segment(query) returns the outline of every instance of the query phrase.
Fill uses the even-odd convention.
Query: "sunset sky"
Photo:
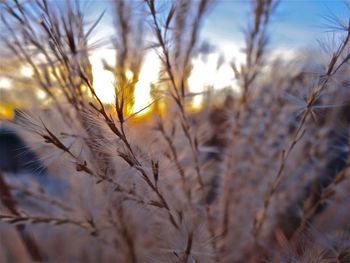
[[[250,10],[250,0],[217,0],[215,5],[209,12],[204,22],[201,33],[201,41],[208,41],[213,48],[211,53],[204,62],[202,58],[194,58],[193,62],[194,68],[189,80],[190,92],[202,92],[206,86],[213,86],[218,89],[229,86],[235,89],[236,85],[232,69],[230,67],[230,62],[234,60],[240,64],[245,60],[242,51],[244,38],[242,32],[246,26]],[[288,59],[298,50],[308,48],[318,48],[317,39],[324,39],[329,32],[331,23],[326,19],[333,16],[346,17],[349,11],[345,1],[329,0],[282,0],[273,18],[270,28],[270,44],[269,48],[272,54],[283,59]],[[114,91],[112,86],[113,78],[110,73],[104,70],[101,59],[105,59],[112,65],[115,61],[115,54],[110,45],[91,52],[91,60],[93,68],[95,87],[98,94],[104,102],[114,102]],[[104,39],[109,41],[111,37],[116,35],[113,27],[114,11],[112,0],[80,0],[87,19],[92,23],[104,11],[106,12],[100,23],[95,30],[92,41]],[[150,52],[146,57],[136,89],[135,110],[139,110],[151,102],[149,92],[151,83],[157,80],[158,75],[159,63],[155,54]],[[220,56],[226,60],[217,72],[216,65]],[[9,83],[4,78],[0,78],[0,86],[8,87]],[[64,4],[64,1],[48,1],[54,4]],[[195,97],[195,104],[200,104],[200,97]]]
[[[250,10],[250,5],[248,0],[218,0],[215,5],[206,18],[201,31],[201,40],[206,40],[214,47],[212,54],[209,55],[207,61],[202,61],[200,58],[194,59],[194,68],[191,76],[189,80],[190,90],[193,92],[202,92],[205,85],[212,85],[216,88],[222,88],[228,86],[235,87],[235,83],[233,73],[228,64],[233,60],[240,62],[244,61],[244,57],[241,51],[244,39],[242,32],[246,25]],[[318,48],[317,40],[326,37],[326,33],[330,30],[329,23],[326,18],[333,15],[343,17],[348,13],[347,4],[343,1],[330,0],[326,1],[318,0],[286,0],[281,2],[273,19],[270,29],[271,33],[270,46],[270,51],[277,56],[287,59],[294,54],[294,51],[306,48]],[[157,66],[156,57],[150,54],[143,69],[140,79],[142,83],[139,83],[136,93],[136,109],[145,105],[145,101],[149,100],[147,84],[152,82],[152,78],[156,78],[158,74],[153,74],[154,70]],[[90,2],[88,1],[83,3],[96,14],[106,10],[106,14],[97,30],[96,36],[103,38],[104,35],[110,36],[114,31],[113,26],[113,9],[109,7],[113,1],[106,1]],[[102,57],[106,58],[111,56],[108,51],[101,51],[96,57],[95,69],[100,72],[100,80],[108,80],[107,73],[101,72],[101,64],[98,68],[98,60]],[[226,61],[217,73],[215,70],[216,62],[220,55],[223,55]],[[113,98],[105,89],[101,92],[101,96],[108,98]],[[200,104],[200,97],[197,97],[197,104]],[[148,70],[150,67],[153,71]]]

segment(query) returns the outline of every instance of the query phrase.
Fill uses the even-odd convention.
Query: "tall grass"
[[[19,63],[29,65],[33,71],[32,83],[45,93],[47,99],[31,109],[19,111],[12,123],[41,158],[48,171],[48,180],[37,189],[31,184],[25,184],[6,171],[0,172],[0,203],[1,261],[100,262],[349,262],[348,218],[348,150],[349,130],[348,73],[350,30],[349,23],[340,23],[335,34],[338,40],[324,54],[323,67],[311,68],[306,62],[317,60],[312,55],[296,62],[297,67],[282,61],[272,61],[267,48],[271,18],[278,7],[278,1],[254,0],[245,34],[245,64],[232,64],[232,71],[240,86],[240,94],[228,93],[222,102],[210,97],[198,113],[190,110],[191,97],[188,81],[193,66],[192,59],[198,52],[200,28],[208,12],[215,7],[215,1],[209,0],[167,2],[150,0],[136,1],[116,0],[114,12],[116,35],[111,41],[117,52],[115,65],[103,64],[115,77],[115,100],[113,105],[103,103],[96,92],[89,55],[104,42],[90,43],[91,36],[98,27],[103,14],[92,23],[88,23],[79,1],[56,4],[44,0],[22,1],[1,1],[2,40],[4,55]],[[151,48],[161,60],[159,80],[153,87],[156,101],[165,104],[162,110],[150,107],[152,115],[142,121],[134,121],[138,113],[131,113],[135,91],[144,57]],[[46,188],[60,186],[60,192],[50,195]],[[127,71],[134,73],[132,79],[126,76]]]

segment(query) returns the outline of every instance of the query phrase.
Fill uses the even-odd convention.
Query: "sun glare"
[[[188,80],[189,87],[189,91],[195,95],[192,101],[192,107],[199,110],[202,106],[203,100],[203,93],[208,87],[212,87],[216,89],[221,89],[226,87],[230,87],[237,91],[238,87],[234,77],[233,71],[228,63],[224,62],[218,69],[219,54],[209,54],[205,59],[202,57],[195,58],[193,61],[193,69],[191,74]]]
[[[6,90],[10,89],[12,85],[12,81],[9,79],[5,77],[1,77],[0,80],[0,89],[2,89]]]
[[[219,53],[210,54],[205,57],[201,56],[193,59],[193,69],[188,81],[189,87],[189,91],[194,95],[191,106],[195,109],[201,109],[204,97],[203,94],[209,86],[218,89],[229,87],[233,88],[234,92],[239,93],[239,89],[229,62],[225,61],[218,67]],[[152,103],[151,90],[151,84],[157,82],[160,66],[160,62],[157,54],[153,52],[147,53],[139,75],[139,79],[135,87],[133,112],[137,112],[141,115],[150,110],[146,107]],[[103,103],[110,104],[114,103],[115,97],[114,84],[114,77],[112,73],[104,69],[102,58],[110,65],[115,65],[115,51],[111,50],[101,50],[94,53],[90,58],[94,80],[94,86],[97,94]],[[229,50],[238,55],[238,62],[243,61],[239,54],[239,51],[230,46],[224,50],[224,56],[228,58]],[[133,72],[127,70],[125,76],[129,79],[133,79]]]
[[[107,104],[111,104],[115,101],[114,82],[114,78],[113,73],[106,70],[104,68],[102,60],[104,60],[108,63],[112,65],[115,63],[115,51],[111,50],[100,50],[95,52],[94,52],[90,58],[90,61],[92,65],[93,80],[93,84],[97,95],[101,100],[102,102]]]
[[[20,71],[22,75],[23,76],[27,78],[29,78],[33,76],[34,75],[34,71],[33,70],[30,66],[26,65],[23,65],[20,70]]]
[[[126,70],[125,75],[126,77],[129,81],[132,80],[132,79],[134,76],[133,72],[130,70]]]
[[[114,87],[114,77],[112,73],[104,69],[102,59],[104,59],[108,64],[113,65],[115,64],[115,52],[111,50],[101,50],[94,53],[90,58],[94,80],[93,84],[97,94],[103,103],[110,104],[114,103],[115,94]],[[133,112],[137,112],[144,109],[140,114],[145,113],[149,110],[145,109],[151,102],[150,88],[152,83],[156,81],[158,77],[159,64],[159,60],[156,54],[150,53],[146,55],[139,77],[139,80],[135,87],[134,102]],[[133,77],[133,71],[127,70],[125,74],[130,81]]]
[[[144,63],[141,69],[139,80],[135,88],[135,97],[134,112],[137,112],[143,109],[143,111],[139,114],[145,113],[150,109],[144,109],[144,108],[148,106],[152,101],[151,94],[150,96],[151,90],[151,84],[157,81],[158,77],[158,73],[160,68],[160,62],[158,56],[154,53],[148,53],[145,58]]]
[[[42,100],[46,99],[46,95],[47,96],[45,92],[42,90],[38,90],[36,93],[37,98],[41,100]]]

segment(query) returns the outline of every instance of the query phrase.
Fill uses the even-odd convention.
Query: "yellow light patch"
[[[12,105],[7,103],[0,103],[0,119],[13,119],[14,117],[14,109]]]

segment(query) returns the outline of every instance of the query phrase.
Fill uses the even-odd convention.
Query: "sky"
[[[272,34],[271,45],[275,47],[277,46],[285,48],[300,48],[316,44],[316,39],[321,38],[328,29],[325,17],[334,14],[342,17],[346,15],[348,10],[345,1],[333,0],[281,0],[281,1],[272,20],[270,31]],[[203,28],[203,35],[217,40],[217,42],[235,42],[241,44],[243,40],[242,35],[242,29],[245,27],[249,13],[249,0],[218,0],[216,7],[209,15]]]
[[[214,52],[208,56],[206,61],[197,58],[193,60],[194,67],[189,80],[190,92],[201,92],[205,86],[212,85],[219,89],[228,86],[235,88],[235,82],[233,72],[229,65],[232,60],[242,64],[244,57],[242,51],[244,44],[243,30],[246,26],[250,10],[250,0],[217,0],[214,8],[210,10],[204,21],[200,36],[201,41],[205,40],[215,47]],[[319,49],[317,40],[321,40],[329,34],[330,24],[326,18],[330,16],[346,17],[349,13],[346,1],[332,0],[281,0],[276,12],[272,18],[270,29],[270,41],[269,50],[279,56],[287,58],[297,50],[308,48]],[[113,27],[114,10],[112,6],[113,0],[79,0],[86,14],[86,18],[92,22],[104,11],[106,12],[100,23],[96,28],[93,39],[109,38],[115,34]],[[107,102],[115,100],[112,86],[113,78],[109,73],[104,71],[101,58],[113,63],[115,59],[115,52],[105,47],[93,52],[91,57],[97,93]],[[136,89],[136,110],[144,107],[150,102],[149,89],[150,84],[156,80],[158,75],[156,68],[160,66],[155,54],[148,54],[145,60],[145,64],[141,71],[140,80]],[[225,62],[220,69],[216,72],[216,62],[220,56],[224,56]],[[49,0],[50,3],[63,4],[64,0]],[[127,0],[131,2],[140,0]],[[157,0],[160,2],[165,0]]]
[[[270,29],[272,33],[271,46],[275,47],[278,46],[284,48],[299,48],[317,45],[317,39],[322,38],[328,29],[329,22],[327,22],[325,18],[330,15],[334,15],[343,17],[349,14],[347,6],[348,1],[340,0],[281,0],[276,12],[273,17]],[[250,9],[250,0],[216,0],[216,3],[206,18],[202,29],[201,36],[218,45],[228,43],[242,45],[243,41],[242,29],[245,28]],[[112,23],[113,9],[109,7],[113,1],[111,0],[79,0],[82,2],[87,3],[96,15],[106,9],[108,14],[102,19],[102,24],[107,33],[109,31],[108,26]],[[131,1],[140,1],[138,0],[128,0]],[[167,0],[158,0],[161,2]]]
[[[209,55],[208,60],[204,62],[196,57],[193,62],[194,66],[189,82],[190,91],[195,92],[201,92],[205,86],[212,85],[216,88],[222,88],[228,86],[234,87],[238,85],[235,82],[233,72],[229,65],[232,60],[242,64],[244,60],[244,56],[241,51],[244,45],[244,37],[242,32],[246,25],[249,17],[251,5],[249,0],[218,0],[211,11],[210,10],[204,21],[201,33],[201,41],[205,40],[214,45],[216,50],[213,54]],[[270,51],[278,56],[283,56],[287,59],[293,56],[294,52],[307,48],[318,49],[318,40],[325,38],[330,28],[326,18],[328,16],[334,16],[345,17],[348,13],[347,6],[345,1],[332,0],[281,0],[281,2],[272,18],[272,22],[270,28]],[[107,26],[112,24],[112,15],[107,13],[105,19],[101,26],[108,33],[114,31]],[[95,10],[102,9],[111,4],[111,1],[100,1],[93,4]],[[220,55],[224,55],[226,61],[217,73],[215,70],[216,62]],[[195,97],[195,104],[200,104],[200,97]],[[143,72],[144,76],[149,76],[151,72]],[[145,99],[145,93],[140,96]],[[136,102],[140,101],[136,97]],[[141,101],[141,105],[145,104]]]

